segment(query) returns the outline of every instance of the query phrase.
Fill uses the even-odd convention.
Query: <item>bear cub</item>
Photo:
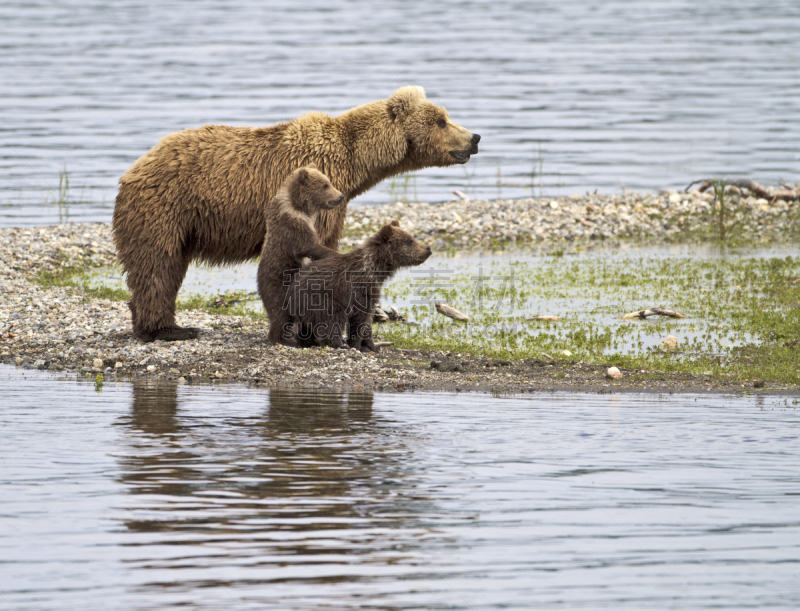
[[[344,202],[345,196],[333,187],[327,176],[311,166],[297,169],[289,175],[265,210],[266,231],[257,272],[258,291],[270,321],[269,340],[274,344],[296,345],[291,333],[286,332],[291,329],[292,321],[285,307],[285,299],[294,275],[301,267],[305,259],[314,260],[339,253],[322,245],[315,229],[316,215],[321,211],[335,208]]]
[[[421,265],[431,254],[431,249],[418,241],[409,233],[400,228],[397,220],[384,226],[361,246],[348,253],[328,256],[304,267],[298,273],[287,295],[287,304],[296,325],[297,338],[301,346],[325,345],[333,347],[344,347],[343,335],[346,331],[347,346],[363,351],[377,351],[372,339],[373,311],[379,304],[383,284],[400,268]]]

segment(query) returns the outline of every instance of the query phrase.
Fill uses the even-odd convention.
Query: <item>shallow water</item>
[[[223,609],[549,609],[559,606],[578,609],[797,608],[800,603],[797,581],[800,529],[797,507],[800,414],[792,398],[756,397],[540,394],[496,399],[484,395],[332,393],[108,382],[98,393],[92,384],[0,365],[2,446],[0,450],[0,559],[0,600],[11,609]]]
[[[304,4],[196,1],[189,11],[180,3],[125,0],[103,4],[78,0],[51,3],[36,0],[0,6],[0,115],[4,117],[0,138],[0,226],[110,219],[119,175],[166,133],[203,124],[268,125],[313,109],[337,114],[349,107],[388,96],[397,85],[419,84],[461,124],[482,135],[481,152],[467,166],[419,171],[411,181],[386,182],[359,198],[353,204],[383,203],[394,197],[442,202],[457,188],[473,198],[637,189],[684,188],[689,181],[711,175],[745,176],[766,183],[797,180],[800,127],[800,7],[794,2],[763,2],[615,0],[591,4],[577,0],[530,2],[484,0],[411,3],[394,0],[379,3],[310,0]],[[57,207],[59,171],[69,174],[68,206]]]

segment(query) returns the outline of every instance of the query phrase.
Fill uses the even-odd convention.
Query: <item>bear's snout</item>
[[[334,208],[340,205],[345,201],[345,197],[344,194],[340,194],[338,197],[328,201],[328,204],[327,204],[329,208]]]
[[[430,246],[424,246],[421,250],[418,255],[418,257],[415,263],[417,265],[421,264],[428,259],[432,255],[432,251]]]

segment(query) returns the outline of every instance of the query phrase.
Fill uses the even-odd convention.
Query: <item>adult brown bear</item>
[[[237,263],[259,256],[266,231],[264,210],[288,174],[302,166],[313,165],[328,176],[335,188],[344,193],[346,202],[390,176],[429,167],[466,163],[478,150],[479,136],[451,122],[446,110],[427,100],[422,87],[410,86],[397,89],[391,97],[353,108],[335,117],[313,111],[287,123],[261,128],[210,126],[168,134],[121,177],[113,219],[114,241],[132,296],[130,303],[134,336],[144,341],[189,339],[197,336],[198,329],[178,327],[175,322],[175,300],[190,262],[195,258],[211,264]],[[343,228],[347,204],[317,215],[316,229],[323,244],[336,250]]]

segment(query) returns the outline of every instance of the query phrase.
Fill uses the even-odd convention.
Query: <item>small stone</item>
[[[21,357],[16,357],[15,362],[16,365],[19,366],[22,364],[23,360]]]
[[[102,369],[104,364],[102,359],[96,358],[92,361],[92,367],[95,369]]]
[[[670,334],[659,344],[659,347],[662,351],[667,352],[676,350],[678,346],[678,339],[674,336]]]
[[[123,365],[121,362],[117,361],[114,366],[115,369],[119,369],[123,367]]]
[[[180,373],[180,371],[176,368],[170,368],[169,371],[170,374],[179,375]]]
[[[568,350],[562,350],[560,354],[567,357],[572,356],[572,352]]]
[[[147,369],[148,372],[152,372],[155,371],[156,367],[155,365],[148,365],[146,369]]]
[[[620,370],[616,367],[611,367],[607,368],[606,377],[608,378],[617,380],[622,378],[622,374]]]
[[[755,380],[753,383],[753,387],[756,388],[763,388],[765,385],[765,381],[763,380]]]
[[[557,201],[550,201],[549,203],[549,207],[554,210],[559,208],[559,205]]]
[[[681,194],[677,193],[678,192],[674,192],[669,195],[669,199],[670,203],[676,203],[680,202],[682,198]]]

